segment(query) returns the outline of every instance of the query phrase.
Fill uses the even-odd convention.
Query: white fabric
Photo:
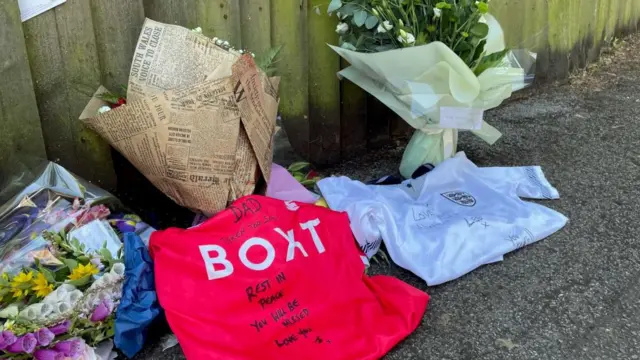
[[[342,177],[330,177],[322,180],[317,184],[331,209],[348,212],[355,237],[368,256],[372,256],[378,249],[375,241],[383,240],[391,257],[396,264],[414,273],[426,281],[428,285],[437,285],[457,278],[485,264],[501,260],[504,254],[545,238],[562,228],[569,220],[562,214],[538,204],[523,201],[519,198],[552,199],[560,198],[558,192],[545,178],[540,167],[478,168],[461,152],[418,179],[405,181],[402,185],[368,185]]]

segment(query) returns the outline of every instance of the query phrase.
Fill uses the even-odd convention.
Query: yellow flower
[[[10,284],[11,286],[11,290],[15,299],[20,299],[28,295],[29,290],[31,283],[33,279],[33,271],[26,273],[22,271],[12,279]]]
[[[2,329],[7,330],[12,330],[15,323],[15,321],[13,320],[7,320],[4,324],[2,328]]]
[[[93,265],[92,263],[88,263],[87,265],[77,264],[79,265],[75,268],[73,270],[69,276],[70,281],[71,280],[75,280],[80,279],[88,275],[94,275],[99,273],[99,272],[98,268]]]
[[[3,279],[8,281],[9,279],[8,273],[4,272],[2,274],[2,279]]]
[[[33,291],[35,291],[35,295],[40,298],[43,298],[53,291],[53,284],[49,284],[43,273],[38,273],[37,277],[33,281]]]
[[[12,295],[14,299],[19,300],[21,299],[28,294],[28,290],[23,291],[23,290],[15,288],[13,288],[10,290],[14,293]]]

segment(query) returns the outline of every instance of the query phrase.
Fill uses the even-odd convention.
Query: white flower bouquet
[[[332,0],[328,9],[329,14],[336,13],[340,21],[336,29],[340,36],[340,46],[330,46],[352,65],[338,73],[340,77],[348,79],[377,98],[417,130],[407,146],[400,167],[401,174],[408,178],[423,163],[437,164],[456,154],[458,130],[469,130],[492,145],[502,134],[483,120],[483,112],[499,105],[514,92],[532,83],[535,54],[520,50],[511,51],[505,46],[504,33],[498,21],[489,14],[489,0],[447,0],[438,2],[434,0]]]

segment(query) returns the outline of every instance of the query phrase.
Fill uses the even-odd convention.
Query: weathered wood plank
[[[70,116],[67,101],[67,85],[65,79],[65,73],[58,35],[55,11],[48,11],[24,23],[23,27],[28,54],[41,121],[42,130],[48,156],[51,160],[71,169],[76,168],[75,153],[73,143],[73,135],[69,128],[69,120]]]
[[[256,54],[262,54],[271,48],[271,27],[270,0],[240,0],[241,30],[242,47]]]
[[[307,13],[309,32],[307,47],[309,62],[309,129],[310,133],[309,156],[310,161],[319,164],[331,164],[340,161],[340,84],[336,74],[340,68],[340,57],[326,44],[338,44],[338,35],[335,31],[336,17],[326,16],[326,0],[309,0]]]
[[[24,23],[27,46],[45,141],[49,158],[57,162],[89,181],[93,182],[106,189],[111,190],[115,188],[116,179],[111,156],[111,147],[96,134],[85,127],[78,119],[84,107],[95,90],[100,84],[100,72],[90,7],[88,2],[81,0],[69,0],[64,4]]]
[[[196,11],[196,0],[144,0],[144,14],[149,18],[153,20],[170,24],[174,24],[190,28],[193,28],[200,25],[196,24],[197,20]]]
[[[307,0],[271,0],[271,30],[273,46],[282,46],[280,60],[277,64],[278,73],[283,77],[280,86],[280,112],[282,116],[285,129],[294,150],[302,157],[308,158],[309,152],[308,89],[308,54],[306,50],[307,34]]]
[[[77,166],[72,171],[108,190],[115,189],[116,177],[111,156],[111,147],[97,134],[82,124],[78,119],[84,108],[101,82],[100,60],[98,54],[90,4],[85,0],[68,0],[63,6],[57,7],[55,11],[63,69],[64,79],[66,86],[66,103],[68,107],[68,118],[64,119],[68,122],[68,127],[73,137],[73,153],[76,158]]]
[[[10,176],[9,161],[17,160],[31,166],[35,166],[39,160],[46,158],[44,142],[40,125],[40,120],[25,46],[24,35],[17,1],[0,1],[0,22],[2,29],[0,33],[0,92],[0,176]]]
[[[91,4],[98,54],[100,59],[102,84],[112,91],[118,90],[120,86],[128,84],[130,67],[134,51],[145,17],[142,0],[91,0]]]
[[[359,87],[348,80],[341,80],[341,113],[340,117],[341,123],[340,137],[341,135],[341,159],[349,159],[359,155],[366,151],[367,139],[367,93]],[[348,62],[341,58],[341,68],[345,68],[349,66]]]
[[[243,45],[241,40],[240,19],[240,4],[239,0],[196,0],[196,10],[197,25],[203,29],[203,34],[210,37],[217,37],[227,41],[235,48],[241,48]]]

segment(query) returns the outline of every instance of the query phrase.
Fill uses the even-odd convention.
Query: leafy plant
[[[276,59],[282,47],[278,45],[278,47],[271,48],[263,54],[258,56],[255,60],[257,66],[265,72],[267,76],[271,76],[275,74],[276,69],[274,65],[280,60],[276,60]]]
[[[437,41],[444,43],[450,48],[477,74],[493,66],[503,58],[507,51],[485,56],[486,38],[489,32],[489,27],[482,19],[489,9],[488,0],[332,0],[328,7],[328,13],[337,15],[340,22],[336,29],[340,36],[340,46],[350,50],[370,53],[423,45]]]
[[[308,189],[313,189],[318,181],[322,178],[318,176],[318,175],[314,170],[310,170],[310,164],[306,162],[297,162],[290,165],[287,169],[295,179]]]

